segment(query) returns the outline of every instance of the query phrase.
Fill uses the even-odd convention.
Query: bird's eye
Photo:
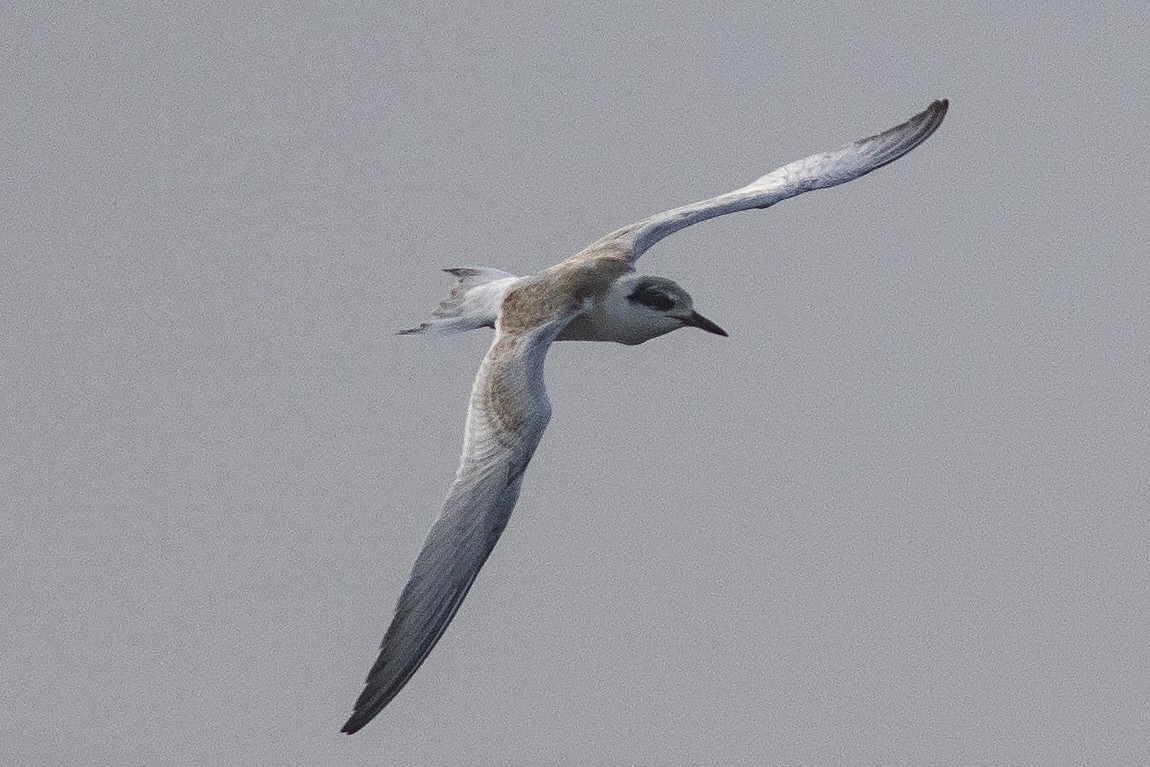
[[[656,311],[663,312],[668,311],[674,307],[674,300],[664,292],[650,285],[640,285],[633,293],[628,296],[629,300],[642,304]]]

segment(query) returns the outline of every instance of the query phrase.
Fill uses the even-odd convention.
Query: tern
[[[504,529],[517,500],[525,471],[552,413],[543,378],[544,359],[552,342],[564,340],[612,341],[633,346],[686,326],[722,336],[727,332],[695,310],[690,295],[670,279],[637,274],[634,264],[656,242],[692,224],[738,211],[766,208],[791,197],[854,180],[902,157],[927,139],[942,123],[949,103],[940,99],[909,120],[882,133],[791,162],[732,192],[664,212],[611,232],[578,253],[534,275],[519,277],[491,267],[447,269],[458,281],[427,322],[400,333],[416,335],[448,334],[484,327],[495,329],[494,340],[482,361],[470,393],[460,465],[441,512],[432,525],[399,598],[374,665],[342,731],[349,734],[359,731],[400,693],[444,633]]]

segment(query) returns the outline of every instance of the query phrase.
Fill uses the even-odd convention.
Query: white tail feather
[[[432,314],[433,318],[415,327],[398,331],[402,334],[417,334],[440,335],[456,333],[483,327],[494,327],[504,296],[518,277],[498,269],[483,267],[466,267],[443,270],[458,278],[457,283]]]

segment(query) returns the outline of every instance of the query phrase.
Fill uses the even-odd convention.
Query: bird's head
[[[728,335],[722,328],[694,310],[691,296],[676,283],[666,278],[637,275],[626,275],[615,282],[608,298],[608,312],[613,320],[615,340],[625,344],[638,344],[680,328],[690,326],[723,336]]]

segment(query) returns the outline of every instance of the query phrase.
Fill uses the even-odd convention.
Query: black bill
[[[693,311],[689,316],[682,319],[684,325],[696,327],[701,329],[707,332],[726,337],[729,336],[721,327],[697,312]]]

